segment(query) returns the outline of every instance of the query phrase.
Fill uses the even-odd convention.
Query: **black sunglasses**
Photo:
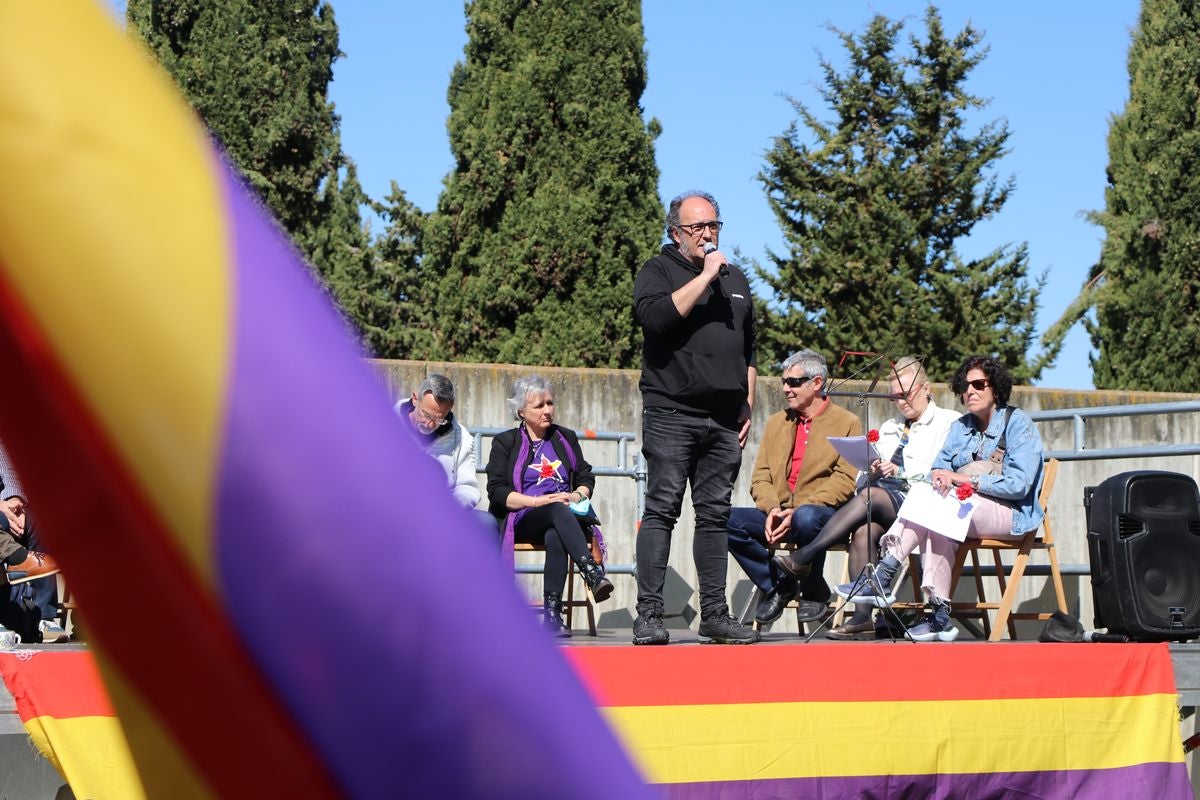
[[[806,376],[804,377],[783,377],[782,382],[787,386],[794,388],[798,388],[813,378],[813,376]]]
[[[967,381],[963,391],[965,392],[967,387],[973,388],[977,391],[982,391],[990,386],[989,380],[983,379],[976,379],[974,380]]]

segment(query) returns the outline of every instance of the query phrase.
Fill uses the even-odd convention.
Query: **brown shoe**
[[[799,563],[795,561],[793,554],[786,554],[780,553],[773,558],[776,566],[787,575],[801,580],[807,577],[811,571],[811,564],[807,563]]]
[[[5,565],[7,581],[10,585],[21,584],[33,580],[54,575],[60,572],[61,568],[56,561],[46,554],[30,550],[25,560],[17,565]]]
[[[830,630],[826,634],[826,638],[836,640],[852,640],[857,638],[866,634],[872,634],[872,639],[875,631],[874,621],[868,619],[867,621],[859,623],[848,620]]]

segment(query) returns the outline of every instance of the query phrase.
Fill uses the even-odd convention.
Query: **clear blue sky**
[[[1029,242],[1031,276],[1048,275],[1038,311],[1038,333],[1054,321],[1074,298],[1098,254],[1103,231],[1082,219],[1081,212],[1103,208],[1109,118],[1123,108],[1129,90],[1125,59],[1140,5],[1135,0],[970,2],[959,0],[940,5],[948,35],[970,23],[984,32],[989,54],[967,83],[973,93],[992,100],[978,120],[1008,120],[1011,152],[999,164],[998,175],[1015,177],[1016,190],[1002,213],[978,227],[965,254],[981,255],[999,244]],[[719,199],[726,224],[722,240],[764,263],[767,248],[783,251],[780,234],[756,177],[764,153],[795,116],[784,95],[794,96],[828,119],[817,95],[819,54],[841,65],[844,51],[829,26],[860,32],[874,13],[905,20],[908,33],[923,35],[924,3],[887,0],[827,3],[769,0],[740,3],[649,1],[643,4],[649,81],[642,102],[646,116],[659,118],[664,132],[655,144],[663,203],[683,189],[704,187]],[[448,77],[466,42],[462,2],[333,0],[345,57],[336,63],[332,97],[341,116],[344,148],[358,164],[360,177],[371,197],[384,198],[393,179],[421,209],[432,210],[452,162],[446,132]],[[1077,325],[1059,357],[1038,385],[1065,388],[1092,388],[1088,336]]]

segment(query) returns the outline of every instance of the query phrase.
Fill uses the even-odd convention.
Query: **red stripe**
[[[111,663],[154,710],[182,750],[203,773],[217,796],[336,796],[338,791],[324,764],[297,729],[234,633],[226,614],[183,559],[161,519],[113,447],[12,287],[0,276],[0,352],[5,352],[5,390],[0,393],[0,439],[14,458],[52,553],[59,559],[87,619],[88,631],[103,643]]]
[[[1103,645],[1022,643],[958,643],[950,645],[900,643],[856,644],[829,644],[738,647],[695,646],[641,647],[570,647],[563,650],[599,706],[652,706],[748,703],[1003,699],[1130,696],[1176,692],[1170,657],[1166,644]]]
[[[116,716],[91,654],[87,652],[39,652],[36,658],[26,659],[10,654],[0,654],[0,673],[16,704],[18,713],[24,723],[38,716],[48,716],[60,719],[94,716]]]

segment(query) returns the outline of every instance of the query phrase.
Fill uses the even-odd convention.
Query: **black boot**
[[[595,603],[603,602],[610,596],[614,588],[613,584],[606,577],[603,567],[595,561],[592,555],[588,554],[582,561],[577,561],[576,564]]]
[[[543,608],[543,626],[550,633],[559,638],[568,638],[572,636],[571,630],[565,626],[562,616],[563,612],[561,593],[557,592],[545,592]]]

